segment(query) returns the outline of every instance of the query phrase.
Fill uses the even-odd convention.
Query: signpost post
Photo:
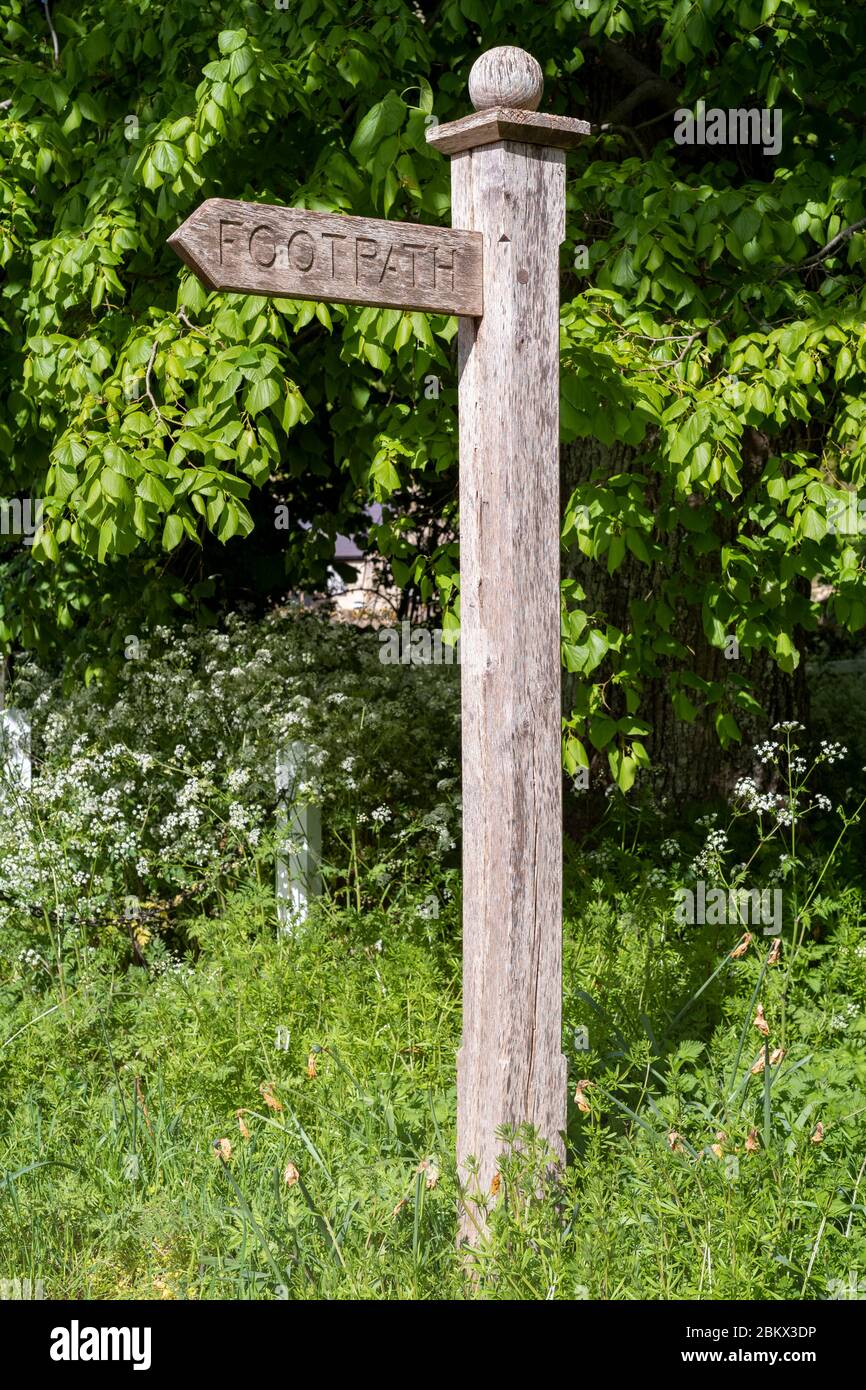
[[[429,144],[452,157],[452,230],[213,199],[203,204],[169,240],[176,251],[210,288],[459,314],[459,393],[463,775],[463,904],[464,946],[463,1038],[458,1060],[458,1162],[461,1180],[461,1238],[473,1242],[482,1228],[471,1198],[493,1192],[499,1156],[498,1126],[531,1123],[561,1159],[566,1118],[566,1063],[561,1051],[561,766],[559,592],[559,249],[565,233],[565,151],[590,133],[582,121],[538,113],[544,83],[538,62],[523,50],[506,46],[483,53],[469,75],[474,114],[427,131]]]
[[[452,157],[452,223],[483,234],[484,317],[459,320],[459,400],[463,845],[463,1038],[458,1060],[458,1162],[465,1183],[467,1156],[477,1159],[477,1194],[491,1193],[501,1146],[494,1137],[497,1125],[530,1122],[562,1159],[568,1082],[561,1047],[562,876],[559,448],[559,247],[565,235],[565,149],[589,132],[584,122],[535,114],[544,86],[539,64],[521,49],[505,48],[482,54],[469,75],[475,115],[428,130],[427,141]],[[460,1234],[472,1242],[477,1230],[471,1205],[464,1200]]]

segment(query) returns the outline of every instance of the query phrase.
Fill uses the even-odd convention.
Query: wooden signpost
[[[204,202],[168,241],[208,288],[274,296],[393,307],[461,315],[482,314],[482,239],[479,233],[227,200],[215,198]]]
[[[458,1058],[458,1163],[462,1180],[461,1237],[473,1242],[482,1226],[471,1197],[492,1193],[501,1148],[496,1128],[530,1122],[562,1159],[566,1112],[566,1063],[561,1051],[561,763],[559,540],[559,250],[565,231],[565,151],[590,133],[586,122],[536,112],[544,89],[541,68],[528,52],[508,46],[483,53],[469,75],[474,114],[427,130],[428,143],[452,157],[452,230],[213,199],[205,203],[169,240],[177,252],[210,288],[459,314],[459,427],[460,461],[464,983],[462,1044]]]

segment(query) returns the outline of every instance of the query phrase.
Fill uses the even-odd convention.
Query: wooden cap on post
[[[564,149],[573,148],[590,133],[589,123],[580,120],[537,112],[543,92],[543,73],[537,60],[525,50],[511,46],[502,46],[487,51],[476,60],[470,72],[469,93],[476,112],[457,121],[431,126],[426,133],[427,142],[444,154],[455,154],[478,146],[506,140]]]
[[[534,57],[524,50],[511,46],[502,46],[487,51],[476,60],[470,72],[468,85],[471,101],[477,111],[499,107],[535,111],[539,106],[543,92],[543,74],[540,65]]]

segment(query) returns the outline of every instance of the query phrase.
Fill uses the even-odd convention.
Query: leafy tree
[[[802,651],[820,616],[809,583],[820,575],[833,590],[825,606],[834,622],[857,632],[866,620],[862,559],[856,536],[833,522],[859,485],[866,439],[864,300],[864,10],[833,0],[578,0],[480,0],[253,3],[147,0],[49,5],[0,0],[0,262],[3,266],[0,431],[6,496],[44,496],[46,522],[34,547],[11,547],[0,561],[0,642],[12,646],[86,645],[96,666],[123,645],[121,614],[207,613],[244,595],[260,602],[298,584],[320,582],[338,531],[362,530],[407,593],[441,604],[452,626],[459,616],[453,318],[207,293],[165,247],[166,238],[204,197],[221,195],[408,220],[448,220],[448,163],[425,145],[426,124],[466,112],[468,69],[481,48],[510,41],[532,50],[544,65],[548,108],[589,117],[595,134],[570,161],[568,238],[563,249],[562,394],[565,565],[562,657],[569,673],[565,767],[602,760],[625,790],[651,758],[667,791],[684,796],[720,779],[731,750],[755,729],[803,708]],[[678,145],[674,112],[706,107],[780,109],[782,147]],[[371,496],[393,504],[376,525],[363,512]],[[275,507],[288,506],[292,529],[277,531]]]
[[[863,9],[798,0],[732,3],[617,5],[586,0],[589,27],[578,37],[575,64],[590,114],[604,132],[573,185],[571,236],[588,247],[589,269],[577,272],[577,294],[563,307],[563,419],[569,492],[563,538],[580,552],[567,593],[565,665],[594,683],[576,685],[567,760],[578,763],[588,746],[606,752],[621,785],[627,786],[647,757],[646,729],[662,787],[675,796],[693,794],[721,779],[734,760],[723,751],[773,722],[805,712],[802,651],[820,616],[810,582],[821,575],[833,589],[827,608],[834,621],[856,632],[865,622],[862,556],[855,537],[831,523],[861,481],[866,433],[862,395],[866,353],[864,318],[863,80],[860,61],[866,29]],[[675,143],[673,111],[708,107],[780,110],[783,146],[775,157],[756,145],[720,148]]]

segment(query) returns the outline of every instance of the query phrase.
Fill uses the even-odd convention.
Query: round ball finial
[[[471,100],[476,110],[502,107],[534,111],[538,108],[543,92],[543,72],[537,60],[526,51],[514,46],[501,46],[489,50],[481,55],[473,65],[469,78],[469,91]]]

